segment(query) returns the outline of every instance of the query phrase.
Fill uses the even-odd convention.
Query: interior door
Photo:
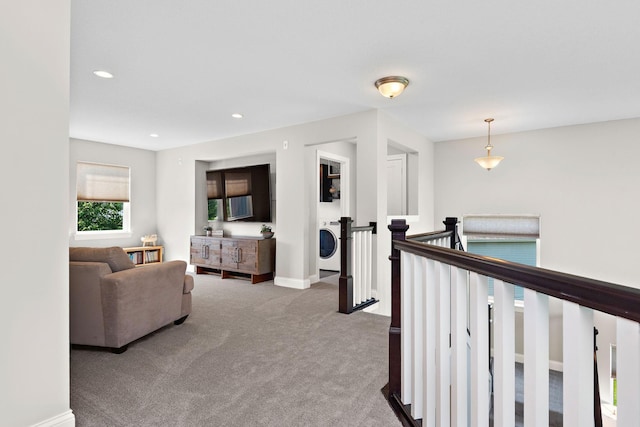
[[[406,177],[406,155],[402,154],[387,156],[387,215],[406,215],[407,211],[406,192],[407,194]]]

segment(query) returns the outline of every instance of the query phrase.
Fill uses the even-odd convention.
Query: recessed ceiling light
[[[153,138],[158,138],[159,136],[159,134],[153,133],[152,132],[149,136]]]
[[[102,78],[109,79],[113,78],[114,76],[113,74],[107,71],[101,70],[97,70],[93,72],[94,74],[95,75]]]
[[[239,113],[233,113],[231,116],[234,118],[238,119],[243,118],[243,115]]]

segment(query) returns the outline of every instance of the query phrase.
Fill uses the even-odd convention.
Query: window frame
[[[536,259],[535,266],[540,268],[540,225],[541,219],[540,215],[534,214],[526,214],[522,215],[516,214],[471,214],[467,215],[463,215],[463,219],[460,225],[460,240],[464,248],[468,248],[468,242],[479,241],[494,241],[519,240],[533,242],[535,241],[535,255]],[[488,232],[485,236],[481,233],[475,233],[471,235],[466,234],[464,228],[465,218],[471,218],[475,220],[489,219]],[[496,229],[496,224],[502,220],[507,221],[510,229],[507,233],[502,233]],[[514,299],[514,306],[517,312],[522,312],[524,308],[524,300],[518,300]],[[520,218],[524,226],[522,234],[518,231],[518,227],[513,227],[514,223]],[[494,298],[491,294],[488,298],[489,304],[494,305]]]
[[[129,166],[87,161],[76,161],[76,193],[74,205],[74,228],[73,235],[75,240],[91,240],[117,238],[128,238],[132,236],[131,227],[131,167]],[[123,216],[122,229],[114,230],[96,230],[82,231],[78,230],[78,177],[78,163],[109,167],[126,168],[128,171],[127,186],[128,184],[128,201],[117,201],[123,203]],[[103,202],[111,202],[107,200]]]

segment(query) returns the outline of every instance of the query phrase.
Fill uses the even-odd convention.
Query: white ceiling
[[[384,110],[435,142],[486,135],[485,117],[495,117],[491,132],[495,134],[640,116],[640,2],[636,0],[565,0],[561,1],[465,0],[450,1],[310,0],[72,0],[71,57],[71,108],[70,131],[71,137],[157,150],[287,126],[372,109]],[[400,97],[388,100],[377,93],[373,81],[386,75],[403,75],[411,82]],[[94,77],[93,70],[110,70],[116,78],[109,80]],[[245,114],[243,120],[230,117],[233,112]]]

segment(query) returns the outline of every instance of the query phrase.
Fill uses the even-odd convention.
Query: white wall
[[[233,159],[275,152],[276,162],[276,219],[274,228],[277,247],[275,284],[306,289],[316,277],[316,246],[317,222],[314,214],[317,207],[315,170],[311,162],[313,150],[338,141],[356,141],[355,174],[352,174],[355,202],[351,209],[356,224],[367,224],[371,221],[377,221],[380,235],[375,239],[385,243],[375,255],[376,268],[381,284],[378,289],[378,298],[383,300],[376,312],[386,315],[390,314],[389,265],[390,235],[386,227],[386,180],[380,171],[386,171],[386,155],[388,141],[393,140],[418,153],[420,161],[420,189],[419,214],[412,225],[415,232],[432,230],[433,223],[433,145],[423,137],[397,121],[375,110],[284,128],[157,152],[157,202],[158,232],[164,237],[167,258],[189,260],[189,235],[201,233],[202,214],[195,212],[196,207],[201,210],[203,188],[195,182],[202,179],[204,164],[225,164]],[[250,225],[231,225],[231,227],[245,227],[244,232],[251,233]],[[378,246],[374,240],[374,252]]]
[[[356,192],[356,186],[358,174],[357,159],[357,141],[352,140],[348,141],[339,141],[307,146],[305,154],[305,169],[319,175],[317,156],[318,151],[345,158],[349,160],[349,169],[348,188],[345,188],[345,173],[341,179],[341,198],[330,202],[319,202],[319,180],[308,179],[306,193],[306,203],[310,208],[308,220],[309,234],[310,273],[313,281],[319,279],[315,275],[318,269],[319,251],[319,221],[325,219],[338,220],[341,216],[343,206],[347,201],[348,211],[346,215],[352,218],[356,218],[357,211]],[[358,224],[353,225],[366,225]]]
[[[3,350],[0,354],[0,424],[8,426],[47,425],[74,426],[74,418],[70,410],[68,317],[68,250],[67,239],[68,157],[70,1],[23,0],[16,2],[4,2],[0,15],[2,71],[0,82],[0,115],[2,122],[0,129],[4,161],[0,173],[0,196],[3,202],[1,228],[4,250],[1,269],[3,326],[0,338]]]
[[[358,187],[360,198],[360,189],[365,194],[376,193],[377,236],[374,240],[374,248],[377,254],[376,279],[377,298],[381,301],[375,311],[377,314],[390,315],[391,311],[390,290],[390,277],[391,271],[389,257],[391,249],[391,234],[387,227],[391,219],[387,214],[387,191],[386,168],[388,144],[398,144],[417,154],[418,172],[417,182],[418,190],[418,215],[405,218],[410,227],[407,234],[412,234],[443,229],[441,222],[436,223],[434,228],[434,145],[424,137],[388,115],[380,112],[378,120],[378,127],[375,168],[370,168],[377,176],[371,185],[366,188]]]
[[[99,247],[120,246],[124,247],[141,245],[141,236],[157,233],[156,208],[156,153],[152,151],[109,144],[81,140],[71,139],[70,143],[68,224],[69,236],[69,246],[82,246]],[[128,166],[130,170],[130,192],[131,230],[130,235],[96,239],[76,236],[75,231],[76,199],[76,164],[80,161]],[[163,236],[159,233],[158,244],[163,245]]]
[[[309,179],[315,179],[315,175],[306,170],[304,159],[305,146],[324,142],[350,139],[355,136],[360,140],[370,143],[375,141],[375,111],[362,113],[300,125],[162,151],[157,153],[157,200],[158,232],[165,238],[167,258],[189,260],[189,236],[201,232],[200,225],[196,223],[196,165],[204,161],[210,162],[275,152],[276,160],[276,221],[274,229],[277,246],[275,282],[280,285],[301,288],[310,286],[309,220],[310,210],[305,196]],[[283,141],[288,141],[288,149],[283,149]]]
[[[501,164],[489,172],[479,167],[472,159],[483,154],[486,138],[479,138],[436,144],[436,193],[435,197],[436,219],[470,213],[528,213],[541,215],[540,261],[542,267],[640,288],[640,279],[637,274],[637,253],[634,249],[635,242],[640,238],[640,222],[634,219],[640,208],[640,199],[636,196],[640,175],[637,160],[640,156],[640,119],[624,120],[492,136],[493,154],[506,157]],[[609,367],[608,343],[615,341],[610,323],[598,316],[600,384],[606,388],[603,398],[608,398],[608,382],[603,378]]]
[[[633,119],[493,136],[494,153],[506,158],[497,168],[488,172],[473,162],[473,158],[481,155],[486,139],[482,138],[436,144],[436,219],[448,216],[461,216],[466,213],[532,213],[541,215],[541,239],[540,256],[543,267],[633,286],[640,287],[640,279],[635,268],[637,256],[632,249],[633,242],[640,236],[640,222],[634,220],[640,206],[640,199],[635,197],[640,176],[637,160],[640,156],[638,137],[640,133],[640,119]]]

